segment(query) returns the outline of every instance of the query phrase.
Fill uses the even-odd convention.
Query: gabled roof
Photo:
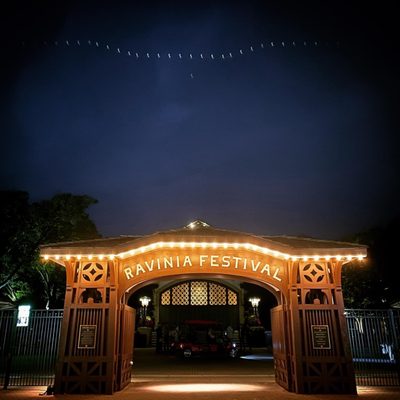
[[[338,241],[324,240],[312,238],[305,237],[283,236],[263,236],[263,238],[286,245],[290,246],[292,248],[296,248],[307,249],[311,248],[315,249],[342,248],[340,249],[359,247],[366,247],[366,246],[358,244],[346,242]]]
[[[148,252],[154,244],[165,245],[171,247],[178,246],[189,247],[195,244],[217,247],[235,245],[240,247],[253,246],[253,249],[269,249],[271,254],[277,253],[282,257],[292,256],[297,257],[328,256],[349,256],[366,257],[366,246],[352,243],[314,239],[310,238],[286,236],[259,236],[246,233],[215,228],[202,221],[196,221],[182,228],[154,233],[150,235],[140,236],[122,236],[109,238],[50,244],[41,246],[41,254],[51,256],[57,255],[76,254],[85,255],[108,254],[122,257],[138,248]]]

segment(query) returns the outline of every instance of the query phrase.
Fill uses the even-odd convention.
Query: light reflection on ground
[[[243,384],[215,383],[207,384],[196,383],[192,384],[171,384],[155,385],[145,389],[151,391],[161,392],[180,393],[197,392],[195,393],[204,392],[238,392],[259,391],[263,389],[262,386],[257,385]]]
[[[253,354],[251,355],[242,356],[239,358],[243,359],[248,360],[273,360],[273,356],[271,355],[257,354]]]

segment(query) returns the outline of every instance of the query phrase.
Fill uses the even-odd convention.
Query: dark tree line
[[[39,245],[51,243],[98,238],[99,234],[95,225],[91,220],[86,210],[98,201],[88,196],[80,196],[69,194],[59,194],[50,199],[37,202],[30,202],[28,193],[20,191],[0,191],[0,300],[17,304],[28,301],[34,308],[41,308],[48,307],[53,308],[62,307],[65,289],[65,273],[64,268],[51,262],[43,263],[39,258]]]
[[[353,308],[386,308],[395,306],[400,307],[399,272],[398,250],[400,241],[400,218],[394,218],[389,223],[371,228],[345,239],[348,241],[368,245],[368,256],[366,261],[362,262],[354,262],[344,265],[342,276],[343,291],[346,307]]]

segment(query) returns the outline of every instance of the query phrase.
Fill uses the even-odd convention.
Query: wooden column
[[[67,289],[64,306],[64,314],[56,373],[55,393],[97,393],[112,394],[115,386],[116,341],[117,311],[117,294],[115,284],[114,263],[110,261],[93,261],[89,260],[73,260],[66,262],[67,282]]]
[[[349,346],[340,281],[341,263],[314,260],[293,263],[290,286],[289,321],[291,328],[291,347],[290,352],[292,371],[292,390],[298,393],[344,393],[355,394],[356,390],[354,373]]]

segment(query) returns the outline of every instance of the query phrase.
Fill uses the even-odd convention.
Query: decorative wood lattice
[[[305,281],[307,281],[311,283],[319,283],[323,281],[325,277],[325,271],[324,267],[318,264],[314,263],[310,263],[305,265],[302,270],[302,275]]]
[[[230,289],[220,284],[206,281],[192,281],[179,284],[162,292],[160,298],[161,305],[165,306],[172,305],[182,305],[204,306],[208,305],[213,306],[227,305],[234,306],[238,305],[238,300],[237,293]]]
[[[171,299],[171,294],[169,289],[161,294],[161,305],[170,305]]]
[[[194,281],[190,284],[191,288],[191,292],[190,301],[191,305],[207,305],[208,303],[207,282],[201,281]]]
[[[210,283],[209,286],[209,293],[210,299],[209,304],[212,305],[226,305],[226,288],[220,285],[214,283]]]
[[[236,293],[229,289],[228,290],[228,305],[236,305],[238,304],[238,300],[237,295]]]
[[[183,283],[181,284],[173,287],[172,290],[172,305],[189,305],[189,283]]]
[[[94,262],[87,261],[85,262],[75,262],[74,283],[80,284],[82,286],[100,287],[106,285],[110,278],[110,272],[109,267],[107,262],[102,262],[98,261]]]

